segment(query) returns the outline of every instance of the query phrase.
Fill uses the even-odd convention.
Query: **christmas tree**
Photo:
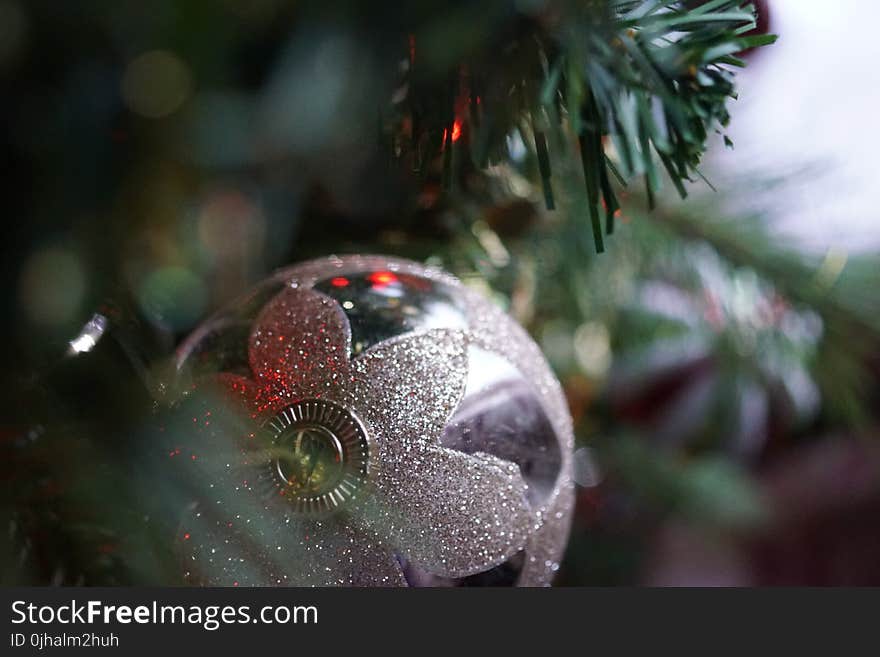
[[[4,584],[170,584],[182,581],[173,541],[189,499],[160,447],[178,403],[173,351],[202,320],[284,265],[328,254],[384,253],[440,266],[493,299],[531,333],[561,380],[575,424],[577,503],[571,539],[556,581],[560,584],[878,582],[875,530],[860,521],[880,505],[879,452],[874,442],[880,325],[876,257],[813,253],[778,238],[761,209],[735,202],[746,183],[716,184],[700,170],[706,154],[723,161],[739,71],[752,57],[772,56],[768,3],[637,0],[468,0],[397,3],[234,1],[207,4],[182,0],[147,4],[7,2],[0,6],[0,77],[6,214],[3,462]]]

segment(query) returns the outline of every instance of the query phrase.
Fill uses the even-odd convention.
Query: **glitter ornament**
[[[408,261],[376,256],[322,258],[280,271],[238,303],[208,320],[183,343],[178,353],[178,374],[187,393],[188,426],[171,431],[176,442],[169,455],[184,467],[184,480],[193,503],[185,510],[177,542],[186,582],[211,585],[347,585],[364,586],[549,585],[567,540],[573,502],[571,421],[561,389],[536,345],[516,323],[483,296],[442,271]]]

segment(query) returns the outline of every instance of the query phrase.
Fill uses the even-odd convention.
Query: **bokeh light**
[[[207,298],[205,287],[201,279],[191,270],[177,266],[168,266],[156,269],[145,277],[138,290],[138,298],[143,310],[148,316],[177,330],[183,330],[193,325],[203,314]]]
[[[75,319],[81,308],[87,284],[86,275],[80,257],[72,250],[61,247],[49,247],[32,254],[27,261],[21,274],[19,291],[21,304],[26,317],[36,324],[47,326],[62,325]]]
[[[121,90],[124,101],[131,111],[146,118],[156,119],[166,117],[179,109],[190,95],[192,88],[191,74],[186,64],[174,53],[162,50],[157,50],[144,53],[130,62],[125,71],[121,85]]]

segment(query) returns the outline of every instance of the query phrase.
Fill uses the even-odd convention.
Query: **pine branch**
[[[418,40],[413,40],[399,99],[389,116],[396,156],[417,171],[425,171],[442,154],[444,186],[448,188],[453,151],[469,151],[472,165],[480,167],[512,160],[507,138],[516,129],[531,125],[535,147],[548,210],[554,205],[547,143],[578,143],[597,252],[604,249],[599,211],[604,207],[606,233],[612,233],[614,212],[619,206],[611,180],[625,183],[642,176],[650,202],[661,187],[659,162],[683,198],[686,194],[684,183],[699,175],[698,167],[710,134],[728,125],[727,101],[735,96],[733,68],[745,65],[735,54],[776,41],[772,35],[745,36],[756,25],[754,6],[741,0],[712,0],[692,8],[684,2],[601,0],[582,2],[560,0],[549,2],[539,14],[513,14],[509,30],[497,29],[492,32],[505,35],[466,52],[449,78],[438,84],[433,67],[421,67]]]
[[[651,215],[656,226],[687,240],[698,240],[709,244],[726,261],[735,267],[748,268],[770,283],[791,303],[814,310],[822,319],[824,328],[820,349],[812,369],[822,392],[823,402],[829,415],[833,420],[851,428],[863,429],[870,420],[871,364],[880,345],[880,308],[875,297],[862,291],[876,289],[880,281],[877,258],[872,256],[850,256],[832,251],[823,258],[814,257],[781,244],[779,239],[768,231],[762,217],[742,217],[735,219],[706,219],[707,214],[695,208],[690,212],[683,209]]]

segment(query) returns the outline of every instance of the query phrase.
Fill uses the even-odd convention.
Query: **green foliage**
[[[567,149],[572,134],[578,142],[593,236],[597,251],[604,251],[603,232],[611,234],[619,204],[614,185],[625,186],[632,177],[643,176],[650,204],[661,187],[661,164],[682,196],[686,195],[684,183],[699,175],[698,167],[710,134],[728,125],[727,101],[736,96],[731,68],[745,65],[734,55],[746,49],[771,43],[776,39],[768,35],[746,36],[755,26],[755,7],[742,1],[711,1],[690,9],[685,2],[575,1],[548,2],[538,13],[511,16],[512,26],[464,54],[439,85],[432,65],[424,72],[418,39],[413,38],[400,98],[394,109],[391,137],[395,155],[422,172],[442,153],[443,183],[449,187],[459,134],[466,137],[472,162],[479,167],[511,160],[507,137],[517,128],[536,151],[547,209],[555,208],[547,132],[558,149]],[[600,208],[605,207],[605,231],[600,221]]]

